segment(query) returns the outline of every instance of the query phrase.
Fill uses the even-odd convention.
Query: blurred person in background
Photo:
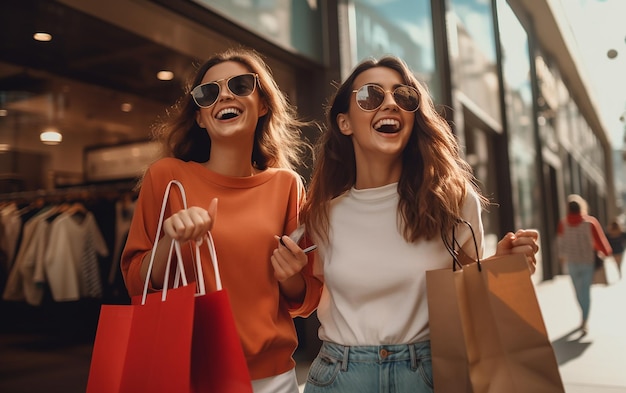
[[[613,220],[608,226],[606,232],[606,236],[611,247],[613,252],[613,257],[617,266],[620,280],[622,276],[621,266],[626,243],[626,234],[617,220]]]
[[[588,214],[587,202],[580,195],[572,194],[567,197],[567,216],[559,222],[557,230],[559,257],[562,264],[567,264],[567,270],[571,278],[578,303],[581,309],[582,319],[580,329],[584,336],[588,330],[587,324],[590,308],[590,296],[595,266],[595,262],[598,252],[604,256],[609,256],[613,253],[611,247],[598,220],[594,217]]]

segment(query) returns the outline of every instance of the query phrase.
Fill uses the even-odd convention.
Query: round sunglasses
[[[202,84],[199,85],[192,89],[191,94],[195,103],[202,108],[208,108],[215,104],[220,94],[221,89],[220,82],[225,80],[228,90],[233,94],[240,97],[248,96],[254,92],[257,82],[258,75],[253,73],[247,73]]]
[[[381,107],[385,99],[385,95],[388,91],[384,90],[381,86],[374,84],[366,84],[358,89],[354,90],[357,104],[363,111],[375,111]],[[397,105],[403,110],[409,112],[415,112],[419,107],[419,93],[417,89],[411,86],[405,85],[401,85],[390,91]]]

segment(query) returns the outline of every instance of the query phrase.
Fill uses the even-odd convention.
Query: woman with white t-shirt
[[[324,285],[317,314],[321,324],[318,335],[324,343],[309,372],[304,393],[331,392],[354,393],[407,392],[433,392],[425,271],[450,266],[451,257],[442,240],[442,233],[449,233],[460,218],[468,221],[474,229],[478,249],[483,250],[483,232],[480,213],[485,200],[475,185],[470,166],[460,157],[458,145],[446,121],[437,114],[427,92],[417,81],[403,61],[394,57],[362,62],[337,90],[328,113],[328,128],[318,142],[316,163],[303,213],[308,235],[319,247],[314,269]],[[537,232],[520,230],[516,234],[509,233],[498,243],[497,254],[524,253],[528,255],[530,268],[534,271]],[[471,233],[465,225],[458,225],[456,238],[468,256],[477,257]]]

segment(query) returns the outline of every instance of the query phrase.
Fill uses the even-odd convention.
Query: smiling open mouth
[[[216,117],[219,120],[226,120],[234,118],[240,115],[241,111],[235,108],[226,108],[220,111],[219,111]]]
[[[397,120],[391,119],[383,119],[374,124],[374,128],[377,132],[386,133],[395,133],[399,131],[400,129],[400,124]]]

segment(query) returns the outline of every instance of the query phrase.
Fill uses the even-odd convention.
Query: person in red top
[[[561,263],[566,263],[568,272],[571,277],[577,300],[581,309],[582,317],[582,322],[580,326],[583,335],[587,333],[587,324],[590,307],[590,290],[592,283],[595,266],[594,262],[598,252],[605,256],[609,256],[613,253],[611,247],[598,220],[594,217],[588,214],[587,202],[580,195],[572,194],[567,197],[568,204],[567,215],[565,219],[560,221],[557,229],[559,256]]]
[[[309,316],[318,304],[322,284],[310,272],[307,255],[287,235],[299,226],[299,209],[306,199],[302,178],[293,170],[305,145],[299,133],[303,125],[272,77],[269,69],[260,56],[251,50],[237,49],[214,55],[199,68],[187,94],[168,112],[168,117],[156,129],[156,136],[162,143],[165,156],[152,164],[144,174],[126,245],[122,255],[121,268],[130,296],[141,294],[146,278],[163,195],[168,182],[175,179],[183,183],[189,207],[184,210],[179,189],[172,187],[163,226],[163,241],[159,241],[149,283],[152,290],[162,289],[170,239],[200,242],[209,229],[215,242],[223,286],[228,291],[236,324],[245,354],[255,393],[298,393],[293,355],[298,342],[292,316]],[[201,246],[203,270],[208,291],[216,289],[208,248]],[[187,266],[189,278],[194,276],[191,266]],[[189,254],[189,247],[181,247]]]

